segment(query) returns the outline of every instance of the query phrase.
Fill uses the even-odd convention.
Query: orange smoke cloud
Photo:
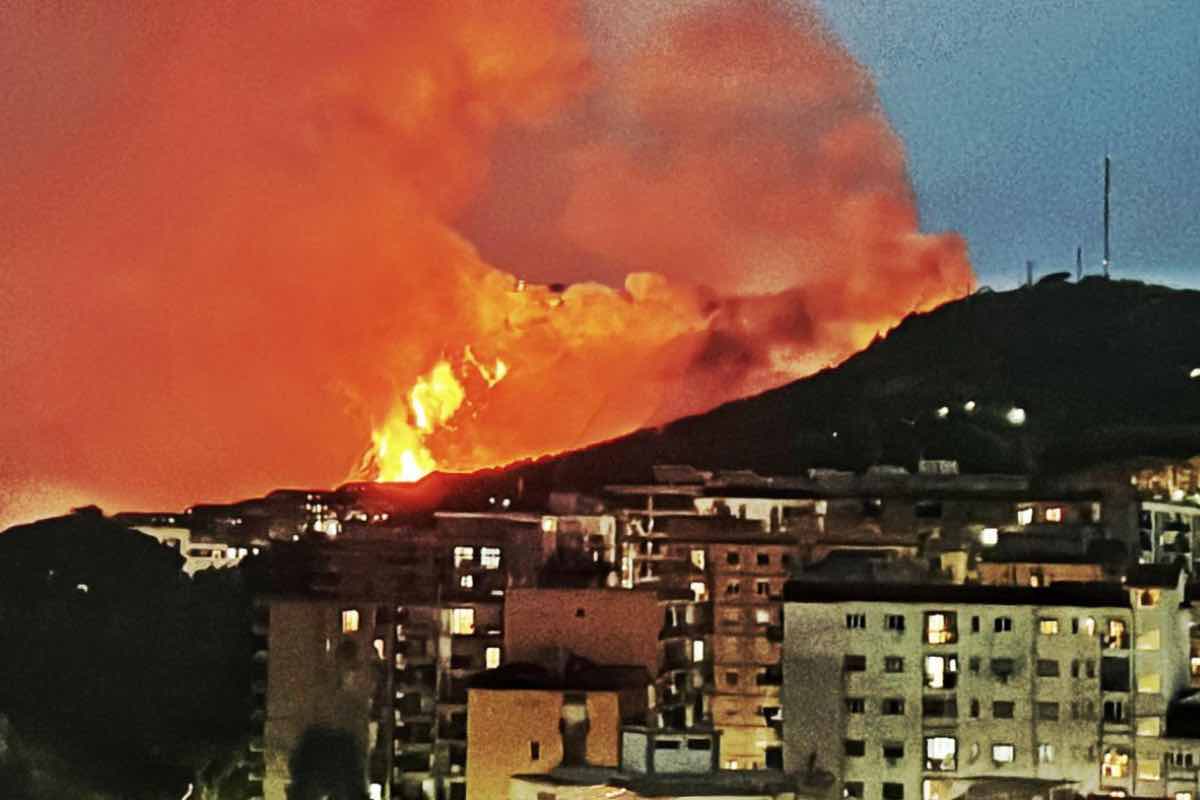
[[[618,51],[600,53],[604,15],[570,2],[403,4],[88,4],[72,7],[16,3],[1,34],[15,89],[0,98],[1,184],[0,318],[4,319],[0,477],[10,494],[51,484],[86,487],[131,506],[169,505],[256,493],[282,484],[334,484],[349,471],[370,439],[398,421],[412,427],[412,387],[444,359],[466,393],[454,412],[417,441],[443,467],[470,468],[580,445],[778,383],[844,357],[905,314],[964,292],[972,282],[961,240],[920,234],[900,146],[885,124],[868,79],[815,19],[765,3],[667,14]],[[509,369],[499,383],[479,378],[499,360]]]

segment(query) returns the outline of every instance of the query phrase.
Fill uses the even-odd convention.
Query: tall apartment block
[[[784,697],[785,736],[784,765],[807,786],[844,797],[877,800],[950,800],[971,789],[1020,797],[1114,793],[1191,800],[1199,789],[1200,741],[1185,732],[1197,729],[1189,685],[1189,635],[1194,615],[1179,566],[1133,568],[1125,583],[1054,584],[1048,587],[790,583],[785,591]]]

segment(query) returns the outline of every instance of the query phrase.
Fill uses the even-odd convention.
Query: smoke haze
[[[63,4],[17,2],[0,32],[8,91],[0,97],[0,312],[4,344],[0,354],[0,523],[94,499],[129,507],[168,507],[255,494],[280,485],[332,485],[343,479],[416,380],[442,358],[506,362],[509,375],[494,386],[469,382],[465,407],[427,442],[441,466],[465,469],[582,445],[772,386],[844,358],[904,316],[969,291],[973,281],[961,238],[921,234],[900,143],[887,126],[870,80],[809,9],[759,2],[616,13],[610,6],[534,0],[524,3]]]

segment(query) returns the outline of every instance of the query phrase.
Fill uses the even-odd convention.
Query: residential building
[[[643,667],[598,667],[577,658],[565,663],[558,673],[532,665],[513,664],[476,676],[469,690],[466,800],[490,800],[507,796],[512,775],[545,772],[561,764],[617,767],[619,760],[619,731],[622,718],[639,718],[645,713],[649,675]]]
[[[1165,768],[1171,744],[1167,723],[1172,702],[1188,690],[1191,612],[1179,567],[1143,567],[1130,570],[1125,583],[1007,586],[791,582],[785,590],[785,639],[783,664],[784,768],[810,787],[832,782],[835,796],[876,800],[950,800],[974,787],[1021,797],[1045,796],[1055,791],[1163,797],[1179,776]]]

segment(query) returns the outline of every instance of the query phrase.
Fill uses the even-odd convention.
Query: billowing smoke
[[[20,508],[23,495],[68,502],[90,496],[132,506],[169,505],[343,479],[379,430],[417,430],[409,390],[444,359],[466,392],[454,414],[418,440],[441,467],[470,468],[580,445],[780,383],[845,357],[906,314],[968,291],[972,278],[960,238],[921,235],[900,145],[882,115],[869,78],[828,34],[813,12],[771,3],[607,5],[565,2],[49,4],[29,0],[11,6],[0,34],[11,90],[0,96],[0,283],[0,390],[6,412],[0,416],[0,519],[46,508]]]

